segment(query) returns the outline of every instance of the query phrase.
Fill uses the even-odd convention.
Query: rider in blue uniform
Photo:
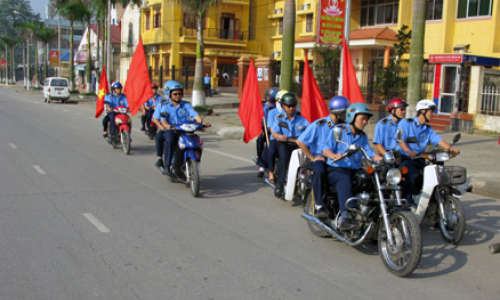
[[[353,155],[342,160],[338,160],[347,149],[349,145],[353,144],[362,147],[371,159],[376,160],[382,159],[382,157],[376,154],[374,150],[370,148],[368,139],[363,131],[364,127],[368,124],[370,118],[373,114],[366,104],[358,102],[350,105],[347,109],[346,118],[346,124],[337,125],[343,129],[342,141],[348,144],[335,142],[333,135],[328,136],[327,140],[323,145],[323,155],[328,158],[327,163],[328,181],[329,185],[334,187],[337,190],[340,210],[340,219],[339,230],[351,230],[357,226],[356,221],[349,217],[346,208],[346,201],[353,196],[352,191],[351,176],[359,170],[363,156],[362,152],[358,152]]]
[[[143,114],[141,117],[142,126],[141,131],[144,131],[146,134],[146,126],[149,131],[149,129],[150,125],[153,114],[157,104],[161,102],[162,101],[161,96],[157,93],[158,91],[158,85],[154,83],[151,86],[153,94],[153,95],[154,96],[144,103],[143,110]]]
[[[401,98],[395,98],[390,101],[387,106],[387,111],[390,112],[390,116],[382,119],[377,123],[374,136],[373,143],[378,154],[383,155],[389,150],[396,149],[396,133],[399,122],[404,118],[408,104]]]
[[[270,139],[270,134],[263,122],[262,127],[262,131],[257,140],[256,147],[257,145],[257,164],[259,165],[259,169],[257,177],[262,178],[264,175],[265,168],[267,168],[267,158],[266,160],[267,152],[267,146],[266,130],[268,131],[267,134]],[[269,111],[275,108],[275,101],[278,90],[275,86],[271,88],[267,89],[264,95],[266,102],[263,107],[264,113],[264,120],[267,120],[267,118]]]
[[[165,83],[164,88],[164,92],[171,100],[156,109],[153,118],[160,120],[160,125],[159,127],[161,135],[159,142],[164,142],[163,151],[164,161],[161,160],[161,155],[158,151],[158,146],[157,149],[157,155],[160,154],[156,165],[164,167],[163,175],[170,175],[170,167],[175,147],[178,141],[178,134],[172,130],[169,130],[172,126],[192,120],[199,123],[209,126],[209,123],[204,123],[202,119],[189,103],[182,101],[183,91],[183,86],[172,80]],[[168,113],[170,117],[166,118],[161,116],[161,113]]]
[[[104,99],[106,106],[107,116],[109,119],[110,126],[109,127],[110,131],[110,135],[113,136],[115,128],[115,114],[113,111],[113,109],[119,106],[124,106],[129,108],[128,100],[126,95],[121,93],[122,91],[122,85],[118,82],[114,82],[111,87],[113,93],[106,94]],[[111,142],[111,137],[107,136],[106,138],[108,142]]]
[[[413,204],[413,188],[420,188],[419,181],[419,169],[425,168],[425,161],[413,159],[426,149],[427,145],[430,143],[435,147],[439,145],[443,148],[458,154],[460,153],[459,149],[453,147],[441,138],[428,124],[432,120],[436,106],[432,100],[425,99],[418,102],[416,108],[417,112],[417,116],[412,118],[407,118],[399,123],[397,129],[403,129],[403,141],[395,148],[402,153],[402,166],[408,167],[408,172],[404,176],[405,179],[402,193],[403,198]],[[416,139],[416,143],[411,143],[407,142],[409,137]]]
[[[344,122],[346,109],[350,104],[349,100],[345,97],[341,96],[334,96],[329,102],[328,107],[331,115],[319,119],[310,124],[304,132],[299,137],[297,143],[302,151],[311,161],[311,168],[313,172],[312,179],[312,184],[315,202],[315,207],[316,211],[315,216],[320,218],[328,216],[326,212],[323,208],[323,193],[327,178],[325,158],[322,152],[322,145],[333,132],[333,127],[338,124]]]
[[[298,103],[297,97],[291,93],[287,93],[282,96],[281,102],[283,106],[284,112],[277,116],[274,122],[272,134],[277,141],[278,160],[277,173],[277,180],[274,195],[278,198],[283,198],[283,190],[287,171],[292,151],[298,148],[297,141],[297,137],[304,132],[309,124],[310,123],[295,110]]]
[[[276,101],[276,108],[269,110],[268,114],[266,118],[267,127],[270,133],[270,144],[268,148],[266,158],[265,160],[267,164],[268,172],[268,178],[269,182],[274,184],[275,158],[276,160],[277,151],[276,144],[276,140],[272,134],[273,130],[274,122],[277,116],[283,112],[283,108],[281,104],[281,99],[283,95],[287,93],[287,91],[281,90],[275,95]]]

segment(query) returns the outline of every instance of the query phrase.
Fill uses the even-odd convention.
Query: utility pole
[[[61,56],[62,58],[61,51],[61,18],[59,12],[58,14],[58,61],[57,76],[60,77],[61,75]]]
[[[344,37],[346,41],[346,42],[347,47],[349,43],[350,27],[351,5],[351,0],[346,0],[345,8],[344,21]],[[344,51],[348,51],[348,49],[346,49],[342,48],[340,63],[339,85],[338,92],[339,95],[343,95],[343,80],[344,82],[343,73],[343,68],[345,67],[345,63],[343,59],[344,55]]]
[[[107,44],[107,64],[106,68],[108,83],[111,82],[112,77],[111,76],[112,72],[111,57],[111,47],[112,49],[111,40],[111,2],[108,0],[108,25]]]

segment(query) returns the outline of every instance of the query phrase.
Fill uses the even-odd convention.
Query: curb
[[[500,190],[498,187],[498,182],[495,183],[491,181],[487,181],[482,179],[483,178],[477,178],[473,176],[471,176],[470,183],[472,187],[472,191],[470,192],[474,193],[489,197],[495,198],[496,199],[500,199]]]

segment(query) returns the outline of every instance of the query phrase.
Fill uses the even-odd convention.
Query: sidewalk
[[[468,175],[468,182],[461,187],[465,189],[469,184],[472,185],[473,191],[475,193],[494,198],[500,199],[500,162],[500,145],[498,145],[498,137],[475,134],[461,133],[461,140],[456,144],[456,148],[460,149],[461,154],[450,161],[447,165],[456,165],[466,167]],[[241,121],[238,115],[239,100],[236,93],[222,93],[214,95],[212,98],[206,98],[206,105],[214,109],[214,114],[210,116],[205,117],[205,120],[211,123],[212,127],[206,129],[207,132],[221,136],[225,138],[237,140],[242,140],[244,131]],[[72,95],[70,102],[84,103],[92,106],[95,100],[82,100],[78,96]],[[41,91],[25,91],[21,85],[16,87],[9,87],[20,93],[39,94],[41,100]],[[439,133],[450,144],[456,132],[452,133]],[[367,125],[365,131],[370,141],[372,140],[372,135],[369,127]],[[183,99],[191,103],[191,95],[187,94]],[[377,120],[371,120],[371,126],[374,131]]]

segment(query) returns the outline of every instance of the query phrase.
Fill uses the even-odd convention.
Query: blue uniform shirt
[[[281,135],[285,135],[289,138],[296,138],[300,136],[306,129],[309,123],[306,119],[296,112],[294,113],[293,119],[289,119],[287,113],[283,112],[277,116],[274,121],[273,129],[273,133],[275,132]],[[288,128],[284,128],[279,126],[279,122],[284,122],[288,124]]]
[[[274,121],[277,116],[282,112],[282,108],[281,108],[277,106],[276,108],[272,109],[269,110],[266,118],[267,126],[268,128],[272,129],[274,125]],[[271,133],[270,138],[270,140],[275,140]]]
[[[129,106],[128,102],[127,97],[125,94],[121,93],[119,96],[113,93],[112,93],[104,95],[106,96],[104,100],[109,102],[108,106],[109,105],[111,109],[113,109],[119,106],[124,106],[128,108]]]
[[[336,125],[342,127],[344,131],[341,140],[349,145],[353,144],[362,147],[366,152],[371,159],[375,154],[376,154],[374,150],[370,148],[368,140],[365,134],[359,134],[355,136],[351,131],[350,125],[345,124],[340,125]],[[327,159],[327,164],[334,167],[338,167],[352,169],[359,169],[363,158],[363,152],[357,152],[357,153],[347,158],[335,162],[331,159]],[[333,137],[333,134],[330,134],[323,146],[323,150],[329,149],[336,153],[340,153],[342,154],[347,151],[348,147],[345,143],[336,143]]]
[[[395,149],[397,144],[395,139],[398,126],[398,124],[392,115],[388,117],[384,118],[378,122],[376,126],[375,133],[373,141],[373,144],[379,144],[383,146],[385,150],[390,150]]]
[[[152,98],[150,98],[147,102],[147,106],[152,107],[154,107],[158,105],[162,100],[161,96],[158,94],[154,94]]]
[[[327,139],[329,135],[332,135],[334,125],[332,121],[330,116],[319,119],[310,124],[303,133],[299,136],[298,140],[299,140],[306,145],[314,156],[318,156],[322,155],[322,145]]]
[[[407,118],[399,122],[397,129],[403,129],[403,140],[406,142],[407,137],[416,137],[419,143],[407,143],[408,147],[413,151],[414,151],[418,154],[424,151],[428,144],[431,143],[435,147],[441,142],[442,138],[429,126],[427,124],[421,125],[420,124],[417,116],[412,118]],[[400,151],[404,156],[408,156],[408,154],[402,150],[402,149],[398,144],[396,149]]]
[[[183,101],[181,101],[176,108],[171,102],[161,103],[157,108],[154,113],[153,118],[160,120],[166,120],[168,124],[172,125],[179,124],[185,122],[190,121],[190,119],[195,120],[193,119],[199,115],[190,104]],[[161,117],[161,112],[167,112],[171,116],[167,119]]]
[[[275,105],[271,104],[268,102],[266,102],[263,106],[264,113],[266,122],[267,122],[267,120],[269,112],[275,108]]]

